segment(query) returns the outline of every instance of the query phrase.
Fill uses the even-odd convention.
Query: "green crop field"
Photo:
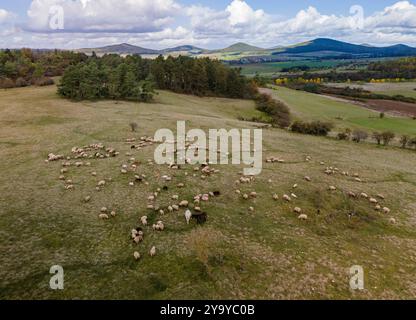
[[[263,130],[264,159],[272,156],[284,159],[283,163],[264,163],[262,173],[247,184],[238,183],[244,165],[213,166],[220,171],[204,178],[200,170],[187,164],[179,170],[150,163],[156,145],[133,149],[126,139],[153,135],[158,128],[175,128],[177,120],[186,120],[187,128],[254,128],[254,124],[236,120],[240,117],[259,116],[252,101],[204,98],[161,92],[151,104],[116,101],[86,102],[75,103],[56,97],[56,86],[24,88],[0,91],[0,251],[0,299],[205,299],[411,299],[415,298],[416,226],[416,180],[415,151],[338,141],[334,139],[300,135],[277,129]],[[413,133],[412,122],[402,119],[371,120],[371,112],[316,96],[280,89],[274,93],[289,103],[298,116],[332,119],[337,116],[347,117],[340,125],[370,127],[385,125]],[[162,213],[147,208],[149,195],[161,189],[153,203],[161,208],[177,203],[173,195],[192,204],[196,194],[219,190],[220,195],[200,204],[209,217],[205,225],[186,224],[183,210]],[[77,167],[70,149],[99,142],[120,152],[117,157],[84,159],[82,165]],[[365,291],[351,291],[349,285],[349,268],[361,264],[365,273]],[[49,288],[51,265],[62,265],[65,273],[65,289],[56,291]],[[381,206],[390,208],[390,213],[377,212],[367,198],[349,198],[348,192],[365,193],[373,197],[383,193],[385,200],[377,198]],[[150,226],[144,227],[144,241],[136,246],[131,239],[131,230],[139,226],[142,215],[148,215]],[[72,157],[71,164],[63,174],[61,161],[44,162],[50,152]],[[102,206],[115,211],[117,215],[107,220],[98,219]],[[160,219],[165,223],[165,231],[153,231],[151,225]],[[293,210],[298,206],[309,219],[301,221]],[[128,126],[131,121],[138,122],[138,132],[133,134]],[[129,185],[136,174],[145,175],[142,182]],[[61,173],[75,187],[66,191],[67,182],[59,180]],[[244,200],[241,194],[255,192],[258,196]],[[158,252],[153,258],[147,254],[153,245]],[[326,167],[334,167],[334,175],[324,174]],[[97,182],[104,179],[107,183],[97,191]],[[292,195],[292,202],[283,201],[283,194]],[[132,257],[136,250],[142,258],[138,262]],[[173,178],[169,183],[161,179],[165,174]],[[122,165],[127,165],[128,173],[121,174]],[[361,182],[352,177],[356,172]],[[329,191],[329,186],[335,186],[337,190]]]
[[[364,129],[368,131],[375,131],[390,130],[398,134],[405,134],[416,135],[416,121],[408,117],[387,116],[380,120],[379,113],[369,110],[357,105],[347,102],[335,100],[331,98],[301,91],[297,91],[282,87],[275,87],[274,90],[269,89],[266,91],[276,98],[281,100],[288,104],[295,116],[300,119],[307,120],[316,120],[331,121],[340,129],[350,128],[352,129],[357,128]]]
[[[354,88],[361,88],[361,89],[377,93],[380,93],[392,96],[397,95],[403,95],[403,96],[416,98],[416,82],[405,82],[393,83],[386,82],[388,83],[367,83],[363,84],[349,83],[330,83],[327,85],[338,87],[346,87],[348,86]]]

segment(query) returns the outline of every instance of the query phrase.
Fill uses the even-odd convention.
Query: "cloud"
[[[124,42],[156,48],[186,44],[216,48],[240,41],[264,47],[292,44],[320,37],[328,37],[358,43],[368,43],[381,45],[401,43],[416,45],[416,6],[408,1],[399,1],[376,12],[360,17],[359,12],[347,12],[343,15],[324,14],[315,7],[311,6],[301,10],[291,17],[282,18],[260,8],[251,6],[244,0],[232,0],[221,9],[214,9],[208,6],[196,5],[185,6],[178,0],[33,0],[27,12],[27,19],[19,35],[27,47],[34,44],[37,46],[75,48]],[[0,9],[0,34],[11,37],[2,40],[3,44],[20,30],[12,25],[13,15],[5,10]],[[52,30],[49,25],[52,15],[50,10],[54,6],[62,6],[64,15],[64,30]]]
[[[180,7],[174,0],[120,0],[116,1],[110,0],[33,0],[27,13],[28,20],[24,28],[29,31],[40,32],[54,32],[58,31],[50,27],[51,18],[57,13],[56,8],[62,8],[64,27],[60,32],[78,32],[95,33],[108,32],[140,33],[157,31],[161,30],[173,22],[173,18]]]

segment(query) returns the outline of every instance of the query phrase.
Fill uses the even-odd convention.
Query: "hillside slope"
[[[126,139],[153,135],[158,128],[176,128],[176,120],[186,120],[187,128],[253,128],[254,124],[237,120],[239,116],[246,118],[260,116],[250,101],[195,97],[161,92],[151,104],[111,101],[74,103],[57,97],[56,87],[26,88],[0,91],[0,170],[1,213],[0,218],[0,299],[9,299],[326,299],[415,298],[416,227],[415,205],[416,175],[413,152],[293,134],[277,129],[264,130],[264,158],[272,156],[284,159],[285,163],[264,163],[263,173],[248,184],[236,183],[244,166],[214,166],[221,171],[205,178],[190,165],[176,170],[150,163],[155,146],[133,149]],[[60,161],[44,163],[48,153],[71,155],[71,148],[100,142],[119,151],[120,156],[101,159],[88,159],[92,165],[76,167],[73,163],[64,174],[74,185],[74,190],[65,190],[65,181],[58,180],[63,168]],[[218,190],[220,195],[200,204],[208,216],[207,224],[186,224],[183,210],[163,214],[147,209],[149,195],[163,187],[154,203],[162,208],[174,203],[173,194],[192,202],[195,194]],[[349,267],[359,264],[365,270],[365,291],[355,292],[349,289]],[[391,209],[390,215],[377,212],[367,199],[346,196],[349,191],[357,193],[365,192],[372,196],[383,193],[385,200],[377,200]],[[49,290],[50,266],[60,264],[65,270],[65,290]],[[150,226],[144,227],[145,237],[142,243],[134,245],[130,237],[131,229],[139,226],[139,218],[148,214]],[[327,165],[360,175],[362,182],[358,182],[351,176],[323,174]],[[103,206],[116,211],[116,217],[102,221],[98,216]],[[162,219],[166,227],[163,232],[152,231],[151,224]],[[296,206],[309,216],[307,221],[300,221],[293,211]],[[245,193],[257,191],[257,197],[244,200],[235,190]],[[128,186],[137,174],[145,174],[144,182]],[[132,133],[128,127],[133,120],[139,124],[138,133]],[[282,200],[283,194],[297,193],[289,203]],[[151,259],[148,253],[152,245],[157,248],[157,255]],[[134,261],[133,251],[140,251],[141,261]],[[127,175],[120,172],[123,163],[129,167]],[[107,180],[104,187],[97,191],[97,182]],[[172,177],[171,183],[161,179],[165,174]],[[330,185],[337,186],[337,191],[327,191]],[[279,194],[280,200],[273,200],[273,193]],[[390,217],[396,219],[396,224],[389,224]],[[89,202],[84,201],[85,196],[92,196]],[[137,166],[133,171],[132,156]],[[312,182],[304,181],[307,174]]]

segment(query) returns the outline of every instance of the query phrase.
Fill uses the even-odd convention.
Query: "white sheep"
[[[189,203],[187,200],[184,200],[180,202],[179,205],[181,207],[188,207]]]
[[[291,200],[291,199],[288,195],[284,194],[286,195],[283,195],[283,199],[288,202],[292,201]]]
[[[305,214],[300,214],[298,217],[299,220],[306,221],[308,218],[309,217]]]
[[[391,210],[387,207],[385,207],[384,206],[383,211],[385,214],[390,214]]]
[[[99,216],[100,219],[109,219],[109,216],[107,214],[103,213],[102,212]]]
[[[192,214],[190,210],[186,210],[185,213],[185,218],[188,225],[190,222],[190,220],[192,216]]]
[[[141,220],[142,225],[147,226],[148,222],[147,221],[148,217],[147,216],[143,216],[140,218],[140,222]]]
[[[154,246],[150,249],[149,254],[151,257],[152,257],[156,255],[156,247]]]
[[[300,214],[302,212],[301,208],[297,207],[295,207],[294,210],[294,212]]]
[[[135,260],[139,260],[141,256],[140,257],[140,253],[136,251],[136,253],[135,251],[133,255]]]

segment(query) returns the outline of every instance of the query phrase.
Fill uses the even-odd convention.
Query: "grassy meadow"
[[[188,165],[176,170],[148,163],[152,159],[155,145],[133,151],[125,139],[153,135],[158,128],[176,128],[176,120],[186,120],[187,128],[253,128],[254,124],[236,119],[259,116],[252,101],[204,98],[160,92],[150,104],[117,101],[73,102],[58,98],[55,86],[0,90],[0,248],[0,299],[373,299],[413,299],[416,294],[416,172],[414,151],[337,141],[333,139],[299,135],[277,129],[263,130],[264,159],[273,156],[285,159],[284,163],[264,163],[263,172],[248,184],[238,184],[243,166],[213,166],[221,171],[204,179]],[[374,128],[385,126],[404,133],[416,134],[415,121],[400,118],[374,119],[374,113],[358,107],[303,93],[279,88],[272,93],[290,105],[296,116],[333,120],[340,126]],[[218,190],[222,194],[201,205],[209,217],[203,226],[185,223],[184,210],[163,215],[147,209],[147,196],[166,185],[169,189],[160,193],[155,202],[162,207],[175,203],[172,194],[191,202],[196,194]],[[74,190],[64,190],[65,183],[59,180],[62,161],[44,163],[49,153],[71,155],[71,147],[100,143],[121,152],[117,158],[91,159],[91,166],[70,166],[65,178],[73,180]],[[145,237],[142,243],[134,245],[130,237],[131,229],[139,226],[139,218],[148,214],[150,225],[161,219],[167,228],[161,233],[144,226]],[[365,291],[351,291],[349,287],[349,267],[360,264],[365,269]],[[56,291],[49,289],[49,268],[57,263],[65,270],[65,289]],[[367,199],[347,197],[348,192],[385,195],[380,205],[391,208],[391,214],[378,213]],[[137,169],[123,176],[119,170],[133,156],[139,163]],[[117,211],[117,216],[105,221],[98,219],[101,207]],[[146,174],[145,183],[128,186],[134,174]],[[296,206],[309,216],[307,221],[300,221],[293,211]],[[328,165],[351,174],[323,174]],[[246,200],[236,193],[237,188],[243,193],[257,192],[257,198]],[[131,133],[129,125],[133,120],[139,124],[138,133]],[[102,178],[108,181],[100,192],[94,188]],[[282,200],[283,194],[297,194],[290,203]],[[137,262],[133,259],[133,251],[139,251],[143,257]],[[150,257],[148,253],[152,245],[157,248],[156,257]],[[163,182],[162,175],[172,175],[172,182]],[[359,183],[351,176],[356,172],[363,180]],[[87,196],[92,196],[89,203],[82,201]],[[272,197],[274,192],[281,198],[276,201]],[[330,192],[328,186],[336,186],[337,190]],[[185,183],[184,189],[177,187],[178,183]],[[334,120],[339,116],[345,117],[343,121]],[[312,182],[304,181],[307,174]]]
[[[330,97],[322,96],[302,91],[298,91],[282,87],[274,87],[274,90],[265,90],[277,99],[284,101],[290,108],[295,117],[301,119],[330,121],[334,123],[339,130],[347,128],[356,129],[363,129],[369,131],[377,131],[390,130],[398,134],[416,135],[416,121],[409,117],[401,117],[389,115],[382,119],[379,116],[379,112],[370,110],[346,101],[339,101]]]
[[[416,82],[406,82],[392,83],[386,82],[388,83],[367,83],[363,84],[347,83],[331,83],[328,85],[339,87],[344,87],[348,86],[354,88],[361,88],[361,89],[377,93],[385,94],[391,96],[398,95],[402,95],[408,97],[416,98]]]

